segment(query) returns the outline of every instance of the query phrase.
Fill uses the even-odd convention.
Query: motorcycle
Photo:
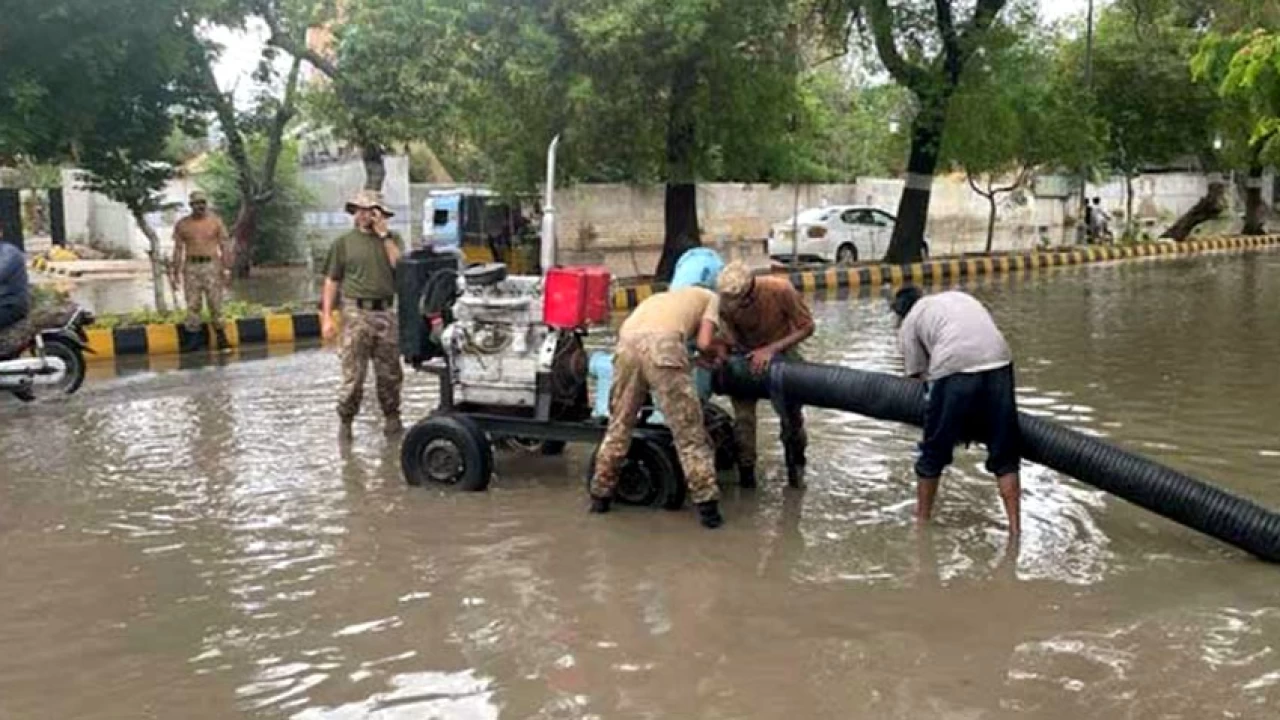
[[[92,352],[87,343],[87,334],[84,328],[93,322],[93,315],[81,308],[76,308],[62,325],[35,329],[31,337],[14,353],[0,357],[0,392],[7,391],[23,402],[30,402],[43,395],[69,395],[77,391],[83,382],[86,373],[85,352]]]

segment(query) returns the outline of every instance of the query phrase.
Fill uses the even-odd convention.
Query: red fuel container
[[[611,275],[606,266],[588,266],[582,268],[586,277],[586,306],[585,311],[587,322],[599,324],[607,323],[610,316],[610,285]]]
[[[544,324],[559,329],[570,329],[584,326],[587,322],[586,312],[587,280],[582,268],[574,267],[555,267],[548,270],[545,277],[544,296]]]

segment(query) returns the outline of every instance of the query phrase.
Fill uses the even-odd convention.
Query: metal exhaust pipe
[[[546,179],[544,191],[543,214],[541,228],[540,265],[543,275],[555,265],[556,255],[555,217],[554,196],[556,155],[560,136],[556,135],[551,142],[547,152]]]

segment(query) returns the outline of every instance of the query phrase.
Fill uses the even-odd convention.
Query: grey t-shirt
[[[952,374],[981,372],[1006,366],[1013,362],[1010,349],[987,310],[973,296],[957,291],[948,291],[921,298],[903,320],[898,333],[908,376],[926,373],[926,380],[935,381]]]

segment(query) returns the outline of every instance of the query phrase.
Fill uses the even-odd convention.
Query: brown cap
[[[361,190],[354,195],[346,204],[345,209],[347,213],[353,214],[359,209],[378,209],[381,213],[387,217],[393,217],[394,213],[389,210],[382,200],[382,196],[380,192],[369,190]]]
[[[205,192],[198,190],[190,192],[189,199],[189,203],[193,204],[199,202],[208,203],[208,198]]]

